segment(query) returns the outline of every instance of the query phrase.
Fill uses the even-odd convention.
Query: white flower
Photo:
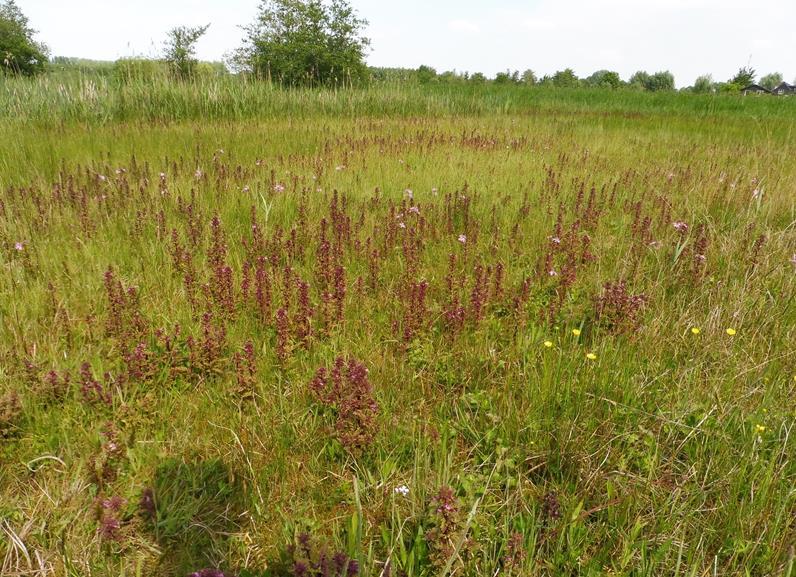
[[[20,251],[24,250],[24,246],[22,242],[16,242],[15,245],[15,250]]]
[[[336,172],[337,171],[341,171],[345,169],[347,167],[344,165],[339,165],[335,167]]]
[[[420,212],[419,207],[415,206],[411,206],[408,211],[408,212],[416,214],[419,214]]]
[[[105,182],[107,179],[107,177],[103,175],[99,174],[101,175],[98,175],[98,179],[103,182]]]
[[[437,197],[438,191],[437,187],[433,187],[431,190],[432,194]]]
[[[285,188],[284,184],[278,183],[274,185],[273,190],[278,193],[284,192]]]
[[[201,169],[197,168],[194,175],[196,179],[201,179],[203,175],[203,171],[202,173]]]
[[[399,228],[404,229],[406,228],[406,226],[404,222],[401,222],[398,224]]]
[[[460,244],[464,244],[467,242],[467,238],[465,234],[460,234],[458,237],[458,242],[462,243]]]
[[[554,244],[559,245],[561,244],[561,239],[558,237],[553,236],[549,237],[550,241]]]
[[[413,199],[413,192],[412,190],[407,188],[404,192],[404,193],[409,199]]]
[[[243,193],[247,193],[250,192],[250,187],[247,185],[243,187],[242,191]]]
[[[400,485],[400,486],[394,488],[394,493],[399,494],[405,497],[409,494],[410,491],[407,485]]]
[[[559,274],[554,270],[552,269],[548,271],[548,276],[553,277],[557,276]]]

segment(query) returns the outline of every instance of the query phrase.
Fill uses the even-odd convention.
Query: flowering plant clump
[[[428,522],[431,528],[424,534],[429,550],[429,558],[432,564],[438,569],[444,567],[453,554],[465,528],[459,504],[453,489],[444,485],[431,499]],[[472,543],[469,539],[465,539],[459,551],[459,555],[466,554]]]
[[[378,405],[373,394],[373,387],[369,380],[367,367],[354,359],[346,360],[342,357],[337,357],[330,372],[324,367],[319,368],[309,384],[310,389],[317,400],[323,404],[332,408],[336,413],[335,429],[338,440],[349,450],[355,452],[362,450],[372,442],[377,430]]]
[[[595,319],[613,334],[629,333],[638,330],[641,322],[640,314],[649,299],[645,294],[630,294],[624,281],[618,282],[609,282],[604,285],[602,293],[595,298]]]
[[[312,536],[308,533],[300,533],[296,538],[296,542],[287,547],[282,559],[272,564],[276,575],[283,575],[293,577],[357,577],[360,573],[360,567],[359,562],[341,551],[334,551],[324,542]]]
[[[0,439],[12,436],[18,429],[18,423],[22,414],[22,405],[19,396],[16,391],[13,390],[0,397]]]
[[[98,497],[95,501],[95,508],[98,525],[98,533],[103,540],[120,542],[122,539],[122,526],[121,511],[126,503],[124,499],[118,496],[114,496],[109,498],[104,498]]]

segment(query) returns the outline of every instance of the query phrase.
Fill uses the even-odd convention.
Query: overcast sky
[[[427,63],[440,71],[453,69],[494,75],[497,71],[534,69],[539,76],[571,66],[580,77],[602,68],[618,71],[625,80],[636,70],[658,71],[667,69],[674,72],[678,86],[690,85],[699,74],[712,73],[716,80],[727,80],[739,67],[750,64],[761,74],[778,70],[791,82],[796,76],[796,0],[390,0],[351,0],[351,4],[370,22],[366,34],[373,40],[368,61],[373,66],[415,67]],[[212,24],[197,48],[201,59],[218,60],[241,43],[242,33],[239,26],[253,22],[259,0],[16,0],[54,55],[109,59],[133,55],[157,55],[167,30],[177,25]]]

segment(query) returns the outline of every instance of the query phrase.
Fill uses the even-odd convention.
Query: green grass
[[[281,574],[286,549],[303,531],[360,561],[362,574],[378,577],[387,563],[409,575],[794,575],[796,322],[796,171],[792,100],[576,91],[372,87],[349,92],[289,92],[227,79],[197,86],[119,87],[109,83],[62,92],[45,78],[34,83],[2,80],[0,140],[0,564],[2,575],[184,575],[210,565],[241,575]],[[346,450],[335,428],[338,410],[317,401],[308,384],[319,367],[330,367],[338,355],[364,362],[378,407],[374,436],[361,450]],[[294,290],[298,279],[309,283],[313,335],[303,348],[291,323],[287,358],[280,360],[276,322],[259,317],[253,297],[242,299],[244,269],[262,257],[273,276],[273,313],[285,306],[292,324],[300,315]],[[606,282],[622,281],[645,300],[634,327],[595,311]],[[343,319],[333,323],[319,264],[321,220],[345,280]],[[202,344],[205,314],[226,334],[208,360],[187,352],[189,336]],[[466,316],[460,331],[447,325],[449,254],[456,255],[452,279]],[[80,374],[84,362],[111,395],[111,404],[84,400]],[[138,295],[113,306],[103,281],[107,268]],[[235,297],[228,309],[215,258],[222,243]],[[252,342],[257,365],[253,381],[240,368],[240,351]],[[480,314],[470,302],[479,272],[490,274]],[[428,283],[425,312],[407,295],[421,279]],[[436,496],[447,485],[456,497],[444,517]],[[154,518],[138,505],[147,488],[154,496]],[[50,370],[72,375],[66,387],[51,386]],[[108,539],[98,530],[110,514],[120,521]],[[102,511],[101,499],[124,498],[119,512]],[[211,241],[213,215],[220,219],[223,243]],[[167,348],[155,330],[172,334],[176,323],[181,330]],[[286,265],[293,271],[289,299],[283,289]],[[265,241],[259,246],[252,231],[252,211]],[[144,342],[148,362],[130,356]],[[689,223],[686,235],[675,231],[674,221]],[[346,199],[332,210],[333,190]],[[186,250],[175,260],[174,239]],[[500,266],[502,291],[493,287]]]
[[[32,80],[0,77],[0,118],[50,126],[71,122],[94,124],[132,121],[165,122],[195,120],[235,121],[269,118],[361,117],[424,117],[509,115],[563,112],[630,119],[646,114],[668,117],[684,116],[711,119],[743,118],[753,126],[763,120],[780,120],[778,130],[790,132],[796,113],[796,101],[787,98],[743,97],[736,95],[704,95],[672,92],[646,93],[632,90],[580,89],[559,89],[502,85],[381,83],[346,90],[324,89],[314,90],[292,89],[232,76],[210,77],[187,83],[175,83],[166,76],[121,81],[103,74],[52,74]]]

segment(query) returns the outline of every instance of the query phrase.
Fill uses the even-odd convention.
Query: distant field
[[[185,575],[210,567],[232,575],[633,575],[793,575],[796,528],[796,301],[796,100],[489,87],[376,87],[346,92],[291,92],[225,79],[195,85],[119,86],[109,80],[0,82],[0,575]]]

